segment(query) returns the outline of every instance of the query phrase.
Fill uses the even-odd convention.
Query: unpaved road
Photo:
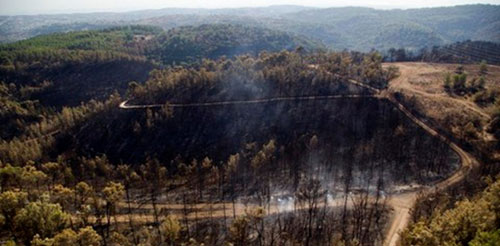
[[[160,104],[138,105],[127,105],[128,101],[124,101],[118,106],[122,109],[137,109],[158,108],[166,106],[175,107],[203,107],[227,105],[248,104],[266,103],[282,101],[315,100],[322,100],[340,98],[373,98],[386,99],[392,103],[411,120],[431,135],[436,137],[447,144],[460,157],[461,163],[461,167],[448,178],[428,188],[418,188],[402,193],[390,194],[388,198],[388,204],[393,207],[394,211],[392,221],[389,226],[383,244],[385,246],[396,246],[400,237],[400,232],[408,225],[410,218],[410,210],[414,205],[418,194],[421,193],[425,194],[445,189],[463,180],[472,167],[477,166],[478,162],[469,154],[457,145],[413,114],[403,105],[394,98],[391,93],[386,90],[380,90],[354,80],[349,80],[350,83],[366,88],[373,92],[373,95],[340,95],[318,96],[296,97],[282,97],[241,101],[227,101],[198,103],[176,104]]]
[[[324,100],[332,99],[349,98],[373,98],[377,95],[368,95],[348,94],[346,95],[338,95],[316,96],[308,96],[286,97],[280,97],[260,99],[248,100],[219,101],[213,102],[194,103],[176,104],[158,104],[136,105],[128,105],[128,100],[124,101],[119,104],[119,108],[124,109],[136,109],[159,108],[167,106],[174,108],[204,107],[231,105],[259,104],[266,103],[289,101],[301,101]]]
[[[225,217],[230,218],[234,216],[243,216],[252,209],[258,207],[259,205],[255,203],[245,203],[240,201],[236,201],[233,209],[233,204],[229,202],[223,203],[219,202],[211,203],[204,203],[188,204],[185,208],[183,204],[165,203],[160,203],[156,205],[158,210],[168,210],[170,214],[177,216],[179,220],[184,219],[192,220],[207,219],[211,218],[216,219],[221,219]],[[293,199],[288,200],[283,202],[273,199],[269,206],[265,206],[263,207],[266,212],[266,215],[271,215],[295,211],[307,208],[307,205],[295,203]],[[317,204],[318,208],[324,208],[325,206],[329,208],[339,208],[343,207],[346,198],[342,196],[334,199],[328,199],[326,204],[323,200]],[[150,203],[146,204],[140,204],[132,202],[130,207],[134,210],[140,208],[148,211],[152,211],[153,207]],[[151,212],[143,214],[134,214],[134,217],[150,218],[149,219],[144,222],[153,222],[153,216]],[[127,214],[121,214],[117,216],[119,222],[123,223],[128,221],[129,215]],[[349,208],[353,207],[353,200],[351,196],[348,196],[346,206]],[[122,208],[126,209],[128,205],[126,202],[122,202],[118,205]],[[188,210],[188,214],[183,214],[185,209]],[[379,202],[382,202],[382,197]]]
[[[422,192],[424,194],[446,189],[446,188],[463,180],[472,167],[477,166],[478,162],[469,154],[450,140],[429,126],[423,121],[414,115],[390,94],[385,98],[387,98],[410,119],[431,135],[436,137],[447,144],[460,157],[461,163],[461,167],[448,178],[436,184],[432,187],[426,189],[416,190],[410,193],[408,193],[406,197],[395,197],[389,201],[394,209],[394,216],[393,221],[388,230],[384,244],[386,246],[396,246],[400,237],[400,233],[408,224],[410,217],[410,209],[415,203],[418,192]]]

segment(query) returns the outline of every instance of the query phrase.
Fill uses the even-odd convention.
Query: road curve
[[[124,101],[119,104],[119,108],[124,109],[137,109],[160,108],[166,106],[176,108],[199,107],[204,107],[228,105],[253,104],[286,101],[317,100],[321,100],[341,98],[371,98],[386,99],[390,102],[416,124],[431,135],[438,138],[449,146],[459,157],[461,161],[461,167],[448,178],[437,183],[433,187],[425,188],[419,188],[400,194],[394,194],[389,196],[389,204],[394,208],[394,216],[391,224],[390,224],[383,243],[384,246],[396,246],[400,238],[401,231],[406,228],[410,220],[410,209],[415,206],[416,199],[418,194],[427,194],[445,189],[461,181],[472,168],[480,165],[471,155],[449,139],[435,130],[408,110],[406,107],[399,102],[386,90],[381,90],[355,80],[351,79],[348,82],[367,89],[375,94],[369,95],[343,95],[311,96],[281,97],[262,99],[248,100],[226,101],[196,103],[176,104],[159,104],[137,105],[128,105],[128,100]]]
[[[390,202],[394,209],[394,216],[393,221],[388,230],[384,242],[384,246],[396,246],[399,240],[401,231],[408,225],[410,218],[410,208],[413,207],[418,193],[421,192],[423,195],[438,191],[443,190],[450,186],[459,182],[464,179],[467,173],[474,167],[478,166],[478,162],[469,154],[449,139],[435,130],[409,111],[406,107],[397,101],[390,93],[386,98],[391,102],[403,113],[411,120],[431,135],[436,137],[447,144],[459,157],[461,161],[461,167],[448,178],[439,182],[432,187],[426,189],[416,190],[409,194],[405,201],[398,199],[396,199]],[[399,205],[402,203],[410,203],[411,207]]]
[[[463,180],[472,168],[480,165],[475,158],[445,136],[441,134],[415,115],[402,104],[394,98],[392,94],[386,90],[382,91],[378,89],[351,79],[349,82],[358,85],[363,84],[364,87],[377,94],[380,95],[379,98],[384,98],[388,100],[411,120],[432,136],[436,137],[446,144],[459,156],[461,163],[461,167],[448,178],[437,183],[432,187],[424,189],[419,188],[401,195],[392,195],[389,199],[389,204],[393,207],[394,211],[393,221],[390,225],[385,237],[383,245],[386,246],[396,246],[400,238],[400,232],[406,228],[410,220],[410,210],[415,204],[417,196],[419,193],[423,195],[443,190]]]

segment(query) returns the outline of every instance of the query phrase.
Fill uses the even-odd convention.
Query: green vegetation
[[[293,50],[300,46],[309,51],[315,51],[322,46],[309,40],[291,35],[285,33],[262,28],[250,27],[239,25],[202,25],[194,27],[190,26],[171,29],[164,34],[155,39],[156,44],[148,52],[148,56],[153,58],[166,64],[174,64],[199,62],[202,58],[215,59],[223,56],[232,57],[237,55],[246,54],[256,55],[262,51],[275,52],[285,50]]]
[[[10,44],[3,45],[0,51],[9,51],[9,54],[14,54],[10,52],[22,51],[29,52],[39,50],[61,49],[76,50],[99,50],[118,51],[126,53],[134,53],[134,35],[155,35],[161,32],[161,29],[148,26],[127,26],[125,27],[121,27],[106,29],[99,31],[86,31],[63,33],[57,33],[48,35],[44,35]]]
[[[31,88],[25,87],[18,89],[16,85],[12,83],[8,85],[4,83],[0,83],[0,120],[2,123],[2,127],[0,130],[0,138],[3,139],[12,139],[11,138],[22,134],[26,126],[39,120],[39,118],[47,114],[47,110],[39,106],[36,101],[26,100],[31,93]]]
[[[423,218],[416,223],[410,226],[402,235],[402,245],[422,245],[426,246],[439,245],[468,245],[472,246],[481,245],[498,245],[500,222],[500,178],[497,181],[491,184],[481,193],[470,200],[466,199],[458,202],[449,210],[440,209],[438,208],[432,211],[433,215],[427,218]]]
[[[488,72],[487,62],[484,60],[482,60],[480,64],[479,73],[482,76],[486,75]]]
[[[498,99],[500,95],[499,89],[495,87],[485,87],[486,81],[484,76],[487,72],[487,65],[484,61],[480,63],[478,75],[468,79],[468,74],[461,65],[457,67],[455,73],[452,75],[448,73],[444,76],[443,86],[445,90],[449,93],[453,95],[464,96],[471,96],[473,101],[477,104],[483,107],[487,107],[493,105]]]
[[[495,103],[500,97],[500,90],[497,88],[491,88],[493,89],[489,89],[480,91],[473,95],[473,101],[479,105],[484,106],[489,106]]]
[[[141,47],[140,43],[134,42],[134,35],[156,35],[161,31],[157,28],[144,26],[129,26],[125,27],[106,29],[102,31],[89,31],[62,33],[40,36],[26,40],[0,46],[1,65],[5,68],[19,69],[37,63],[47,66],[56,66],[62,63],[74,62],[79,63],[90,61],[96,62],[119,58],[135,59],[132,57],[141,55]]]

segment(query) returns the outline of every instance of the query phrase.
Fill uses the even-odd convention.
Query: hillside
[[[70,105],[74,106],[91,99],[104,99],[114,90],[124,91],[127,87],[128,82],[133,80],[144,81],[149,72],[156,66],[143,55],[144,42],[133,39],[136,35],[154,35],[159,30],[149,27],[136,26],[120,28],[108,29],[101,31],[94,31],[72,32],[64,34],[54,34],[41,36],[11,44],[0,45],[0,75],[3,82],[15,84],[19,88],[29,93],[24,96],[41,101],[43,104],[57,106]],[[122,72],[125,67],[127,72]]]
[[[417,59],[429,62],[437,62],[460,63],[478,63],[484,61],[490,64],[500,65],[500,44],[481,41],[465,41],[451,44],[440,47],[435,47],[431,49],[424,50]]]
[[[0,16],[0,42],[12,42],[33,37],[37,35],[48,34],[56,32],[62,32],[92,30],[132,24],[149,24],[141,21],[147,19],[156,18],[164,16],[182,16],[190,18],[183,23],[176,21],[169,23],[163,23],[163,25],[168,25],[167,29],[178,26],[189,25],[198,25],[203,23],[194,22],[193,15],[199,18],[203,16],[223,15],[240,16],[259,17],[274,16],[310,9],[312,9],[308,7],[289,5],[276,5],[278,6],[247,8],[229,9],[210,9],[188,8],[172,8],[134,11],[122,13],[113,13],[109,12],[99,13],[71,14],[35,15]],[[203,24],[214,24],[219,22],[209,21]]]
[[[241,26],[242,25],[203,25],[199,26],[191,26],[176,28],[170,30],[156,38],[147,53],[148,57],[158,60],[165,64],[180,63],[184,62],[189,63],[200,61],[203,58],[216,59],[222,56],[232,57],[236,55],[247,54],[256,55],[262,51],[275,52],[285,50],[293,50],[300,46],[307,51],[313,51],[322,48],[321,44],[308,40],[308,39],[287,34],[282,32],[261,28]]]
[[[401,10],[378,10],[367,8],[337,8],[309,10],[284,15],[283,19],[290,21],[289,25],[283,24],[282,28],[313,37],[320,37],[327,45],[337,49],[350,49],[367,51],[372,48],[382,50],[394,47],[404,47],[410,49],[418,49],[426,46],[439,45],[452,42],[467,40],[479,40],[500,42],[500,34],[498,30],[500,23],[500,6],[490,5],[466,5],[454,7],[432,8]]]
[[[261,28],[219,24],[176,28],[166,32],[152,27],[136,26],[48,35],[1,46],[0,120],[4,122],[0,138],[0,183],[3,191],[0,195],[0,240],[25,245],[56,245],[61,241],[78,242],[93,239],[95,244],[127,245],[137,242],[161,245],[203,242],[207,245],[274,245],[278,240],[284,244],[325,245],[341,242],[348,246],[394,244],[400,232],[415,214],[411,208],[421,196],[453,189],[472,179],[479,180],[469,186],[480,187],[482,183],[475,172],[496,173],[494,150],[496,144],[498,117],[497,67],[484,65],[461,68],[454,65],[429,69],[425,66],[394,64],[400,68],[400,77],[392,63],[383,68],[381,55],[375,52],[309,52],[316,43],[292,35]],[[478,167],[476,159],[493,164]],[[446,72],[452,73],[447,84],[443,82]],[[27,216],[38,211],[48,216]],[[41,228],[46,217],[53,221]],[[495,228],[487,227],[482,233],[490,233]],[[437,106],[439,111],[423,110]],[[464,193],[473,189],[466,186]]]
[[[382,57],[376,53],[308,53],[297,50],[205,61],[194,66],[174,66],[153,70],[145,83],[130,83],[128,91],[121,96],[115,92],[107,100],[94,100],[75,107],[52,109],[23,97],[23,91],[14,84],[1,84],[1,102],[7,105],[0,115],[12,130],[0,132],[4,140],[0,142],[0,172],[4,191],[0,196],[0,204],[13,204],[11,210],[1,210],[5,222],[0,223],[2,240],[24,245],[55,244],[64,238],[77,241],[90,236],[99,243],[128,244],[135,240],[157,245],[203,242],[210,246],[242,242],[247,245],[272,245],[277,239],[285,244],[314,245],[330,245],[335,240],[351,245],[379,246],[386,238],[386,226],[393,225],[391,209],[394,205],[396,219],[406,214],[397,203],[412,204],[404,195],[414,196],[418,191],[447,178],[460,180],[463,175],[455,175],[455,170],[463,170],[460,164],[470,164],[456,148],[432,134],[432,129],[421,127],[414,122],[426,125],[400,108],[384,93],[395,70],[382,68]],[[35,227],[46,217],[25,215],[38,209],[49,215],[56,227]],[[252,234],[262,233],[262,238],[258,239],[235,232],[240,227]],[[165,231],[175,230],[178,236],[166,239]],[[207,232],[205,228],[221,228],[214,232]],[[248,220],[262,227],[253,227]]]
[[[204,25],[196,27],[183,27],[164,32],[159,28],[148,26],[134,26],[118,27],[101,30],[63,33],[44,35],[13,43],[0,45],[0,76],[4,82],[13,83],[20,87],[26,87],[25,91],[30,91],[30,97],[47,105],[60,106],[74,106],[92,99],[106,99],[114,90],[123,93],[131,81],[144,82],[152,69],[174,64],[190,64],[201,62],[202,58],[216,59],[223,56],[230,57],[241,54],[249,54],[256,55],[263,51],[293,50],[300,46],[304,47],[306,52],[322,48],[320,44],[303,38],[276,31],[260,28],[229,25]]]
[[[499,143],[500,132],[498,126],[500,117],[499,110],[500,67],[492,65],[471,65],[424,63],[415,62],[403,62],[399,63],[387,63],[386,66],[393,65],[398,67],[401,75],[390,83],[389,90],[398,95],[399,100],[406,104],[411,106],[414,112],[428,119],[428,123],[445,133],[467,148],[472,150],[483,158],[485,163],[482,167],[489,172],[496,172],[500,158]],[[456,89],[461,83],[455,83],[461,68],[463,69],[464,89]],[[447,76],[451,76],[452,85],[446,89],[445,82]]]
[[[417,50],[421,48],[468,40],[476,40],[496,42],[500,42],[499,26],[500,22],[500,6],[494,5],[481,5],[477,4],[452,7],[429,8],[400,10],[382,10],[354,7],[321,9],[296,6],[276,6],[257,8],[225,9],[170,9],[114,13],[85,14],[69,15],[23,16],[0,17],[1,24],[0,32],[3,42],[27,38],[40,33],[48,33],[54,31],[66,31],[124,24],[136,24],[155,25],[167,29],[180,26],[224,23],[225,24],[244,24],[291,32],[321,41],[329,48],[338,50],[347,49],[362,51],[368,51],[373,48],[381,50],[404,47],[408,49]]]

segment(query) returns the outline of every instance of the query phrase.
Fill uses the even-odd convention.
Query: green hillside
[[[176,28],[172,29],[161,35],[156,39],[152,49],[148,51],[147,55],[166,64],[185,62],[189,63],[199,61],[203,58],[215,59],[222,56],[230,57],[242,54],[250,54],[255,55],[262,51],[274,52],[284,50],[293,50],[300,46],[310,51],[322,48],[321,44],[299,37],[280,32],[267,29],[237,25],[211,25],[191,26]]]

